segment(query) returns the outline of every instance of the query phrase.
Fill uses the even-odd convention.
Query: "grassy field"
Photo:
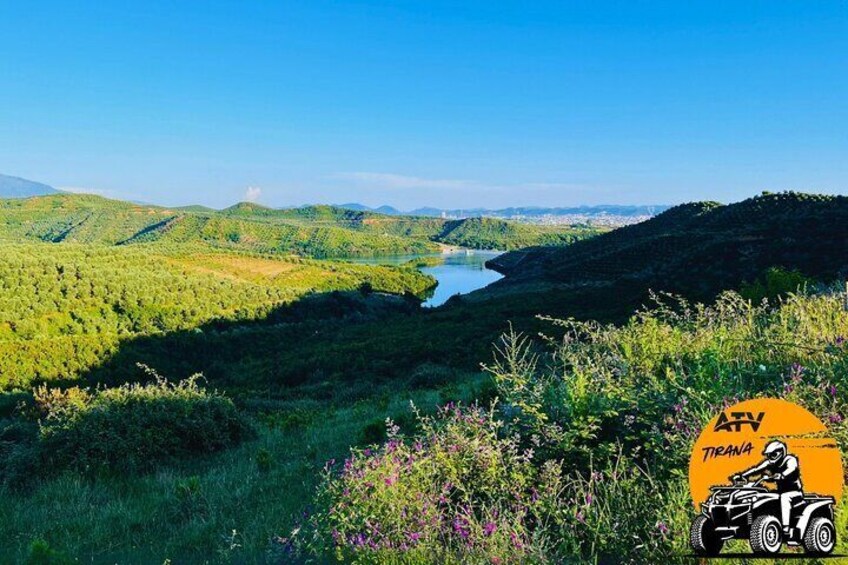
[[[409,401],[430,412],[439,404],[479,396],[483,385],[480,376],[470,375],[440,390],[398,391],[385,390],[366,401],[337,405],[310,399],[268,402],[256,399],[241,404],[241,409],[256,421],[257,439],[220,454],[197,458],[144,475],[110,474],[94,477],[70,471],[23,492],[2,490],[4,503],[0,507],[0,561],[21,562],[27,558],[33,541],[43,540],[66,557],[79,557],[82,562],[154,563],[171,562],[246,563],[285,562],[281,539],[303,521],[327,459],[344,457],[351,443],[362,445],[381,439],[387,415],[410,422]]]

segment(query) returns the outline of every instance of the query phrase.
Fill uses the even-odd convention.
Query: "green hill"
[[[112,247],[68,243],[64,245],[24,244],[3,244],[3,261],[0,265],[0,392],[29,384],[34,380],[76,379],[85,371],[109,358],[121,343],[143,335],[158,335],[196,329],[205,324],[245,323],[263,319],[282,306],[309,295],[366,288],[377,293],[412,294],[422,298],[435,284],[434,279],[412,268],[362,265],[348,263],[209,250],[198,247],[157,247],[143,245]],[[410,301],[409,308],[417,308],[417,303]]]
[[[597,233],[595,230],[567,227],[552,227],[524,224],[489,218],[470,218],[466,219],[449,221],[444,223],[442,230],[436,237],[439,242],[473,248],[510,250],[535,245],[565,245]]]
[[[0,240],[17,242],[30,241],[90,243],[110,245],[126,245],[142,243],[179,244],[201,244],[213,247],[264,253],[295,254],[320,258],[365,256],[438,252],[440,244],[489,249],[511,249],[528,245],[560,244],[595,235],[596,230],[566,226],[551,228],[480,218],[454,221],[432,218],[382,215],[377,213],[352,211],[330,206],[316,206],[278,210],[251,203],[240,203],[219,212],[198,206],[171,208],[106,199],[98,196],[77,194],[57,194],[26,199],[0,200]]]
[[[214,247],[265,253],[297,254],[314,257],[337,257],[436,252],[438,248],[434,243],[410,238],[363,233],[337,225],[309,225],[303,222],[267,221],[261,220],[270,210],[251,204],[238,205],[220,213],[169,208],[111,200],[92,195],[60,194],[20,200],[0,200],[0,240],[17,242],[30,241],[90,243],[110,245],[124,245],[155,242],[159,243],[202,244]]]
[[[21,242],[26,241],[93,243],[112,245],[122,242],[147,229],[176,217],[179,212],[155,206],[141,205],[106,199],[98,196],[81,194],[57,194],[26,199],[0,200],[0,240]]]
[[[491,261],[489,265],[507,276],[492,287],[492,291],[526,288],[534,284],[562,287],[601,287],[613,285],[678,292],[696,299],[707,299],[724,289],[737,288],[744,281],[752,281],[772,267],[798,271],[811,278],[832,279],[848,271],[848,197],[787,193],[767,194],[730,205],[706,202],[677,206],[643,223],[618,229],[595,238],[564,247],[534,247],[508,253]]]
[[[490,218],[471,218],[452,220],[421,216],[405,216],[387,215],[375,212],[352,210],[333,206],[321,205],[275,210],[251,204],[243,203],[222,211],[228,215],[243,217],[260,218],[266,221],[306,223],[310,225],[333,226],[379,235],[417,238],[445,244],[478,249],[515,249],[532,245],[561,245],[596,235],[599,229],[569,226],[543,226],[513,222]]]
[[[312,226],[304,224],[271,223],[218,215],[186,214],[170,218],[137,234],[121,243],[130,244],[149,242],[172,243],[203,243],[214,247],[268,253],[294,253],[305,256],[325,258],[436,252],[438,248],[429,242],[394,236],[379,236],[333,226]]]

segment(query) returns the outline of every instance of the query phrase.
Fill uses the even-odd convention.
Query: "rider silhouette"
[[[768,443],[762,453],[766,458],[760,463],[732,477],[734,481],[743,480],[755,475],[761,475],[768,480],[775,481],[776,489],[780,496],[781,518],[783,529],[786,535],[790,535],[790,514],[793,500],[803,496],[803,488],[801,480],[799,463],[797,457],[787,453],[787,447],[783,442],[775,440]]]

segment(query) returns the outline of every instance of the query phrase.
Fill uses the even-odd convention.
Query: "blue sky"
[[[402,208],[615,203],[670,203],[706,199],[735,201],[765,190],[793,189],[848,194],[848,1],[581,2],[304,1],[300,2],[22,2],[0,1],[0,171],[52,184],[169,205],[199,203],[220,207],[249,197],[274,207],[314,202],[389,204]]]

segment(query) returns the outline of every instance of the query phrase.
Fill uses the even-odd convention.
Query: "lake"
[[[437,257],[443,259],[442,263],[436,266],[422,268],[419,270],[436,278],[438,285],[430,298],[423,302],[422,307],[434,307],[442,305],[452,296],[456,294],[465,294],[484,287],[502,278],[501,274],[485,267],[485,262],[501,254],[499,251],[459,250],[440,254],[424,255],[409,255],[346,259],[353,262],[366,264],[389,265],[399,265],[414,259],[429,257]]]

